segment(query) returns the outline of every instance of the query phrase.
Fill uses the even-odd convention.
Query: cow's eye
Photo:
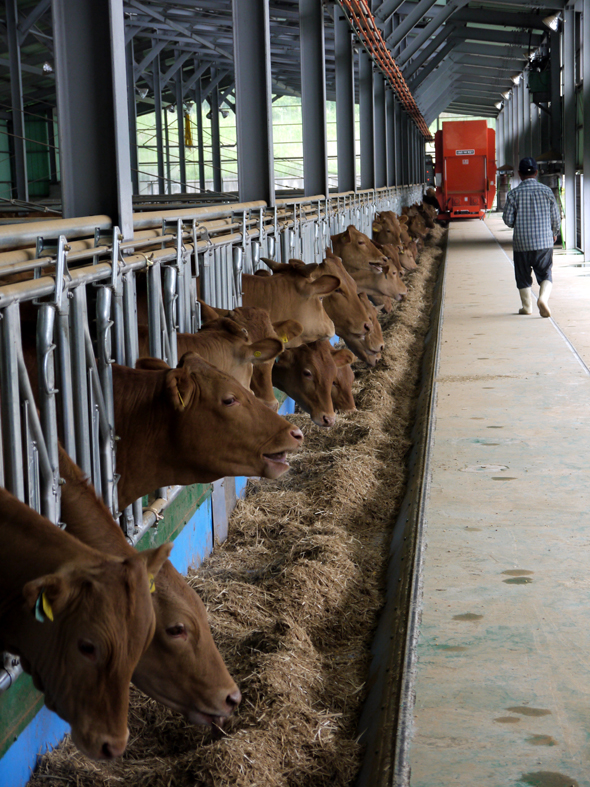
[[[175,638],[182,637],[186,638],[185,626],[182,624],[176,624],[166,628],[166,633],[171,637]]]
[[[307,369],[304,369],[303,372],[304,377],[308,378],[312,378],[313,376],[311,371]]]
[[[92,661],[96,661],[96,649],[95,645],[91,642],[81,638],[78,642],[78,648],[80,653],[84,656]]]
[[[338,288],[334,291],[335,293],[344,294],[344,292],[341,288]]]
[[[225,406],[231,406],[239,403],[236,397],[232,395],[228,395],[224,397],[223,396],[222,401]]]
[[[361,245],[365,245],[365,242],[362,240],[358,240],[358,244]]]

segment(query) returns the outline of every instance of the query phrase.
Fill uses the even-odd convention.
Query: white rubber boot
[[[540,285],[540,290],[537,304],[541,317],[547,318],[551,316],[551,312],[549,308],[548,302],[552,287],[552,282],[548,280],[544,280]]]
[[[526,288],[519,289],[522,304],[522,308],[519,310],[519,314],[526,315],[532,314],[532,292],[530,287]]]

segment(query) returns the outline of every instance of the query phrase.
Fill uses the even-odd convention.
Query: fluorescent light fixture
[[[511,79],[514,84],[514,85],[518,85],[520,81],[522,75],[523,74],[519,73],[512,76],[511,75]]]
[[[561,16],[560,12],[559,12],[542,19],[542,23],[548,27],[551,30],[555,32],[559,29],[560,18]]]
[[[511,95],[511,91],[509,90],[506,91],[501,93],[501,96],[506,100],[508,100],[509,99]]]

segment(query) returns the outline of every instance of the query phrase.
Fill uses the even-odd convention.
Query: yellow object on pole
[[[184,128],[184,139],[185,147],[193,147],[193,141],[190,114],[188,111],[185,111],[184,116],[185,121]]]

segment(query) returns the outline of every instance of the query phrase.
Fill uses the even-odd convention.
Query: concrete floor
[[[426,513],[426,544],[422,622],[418,650],[414,733],[410,751],[411,787],[535,785],[539,787],[590,786],[590,483],[590,376],[550,319],[516,314],[520,304],[511,262],[511,236],[497,215],[485,222],[473,220],[451,224],[449,243],[431,487]],[[552,316],[590,367],[590,267],[576,267],[582,256],[555,254]]]

